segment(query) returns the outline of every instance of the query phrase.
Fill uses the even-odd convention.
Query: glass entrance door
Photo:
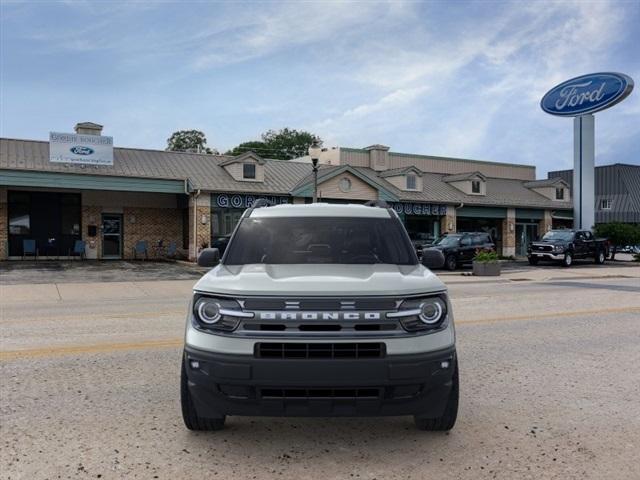
[[[107,259],[118,259],[122,258],[122,214],[102,214],[102,258]]]
[[[530,242],[535,241],[538,237],[538,224],[530,223],[532,224],[516,223],[516,255],[521,257],[527,255],[527,249]]]

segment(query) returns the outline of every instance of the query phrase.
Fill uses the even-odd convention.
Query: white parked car
[[[244,212],[220,262],[218,250],[206,249],[199,258],[200,265],[213,267],[195,286],[187,320],[181,382],[182,413],[187,428],[194,430],[216,430],[222,428],[227,415],[269,416],[355,416],[412,415],[418,428],[428,430],[450,430],[456,421],[459,389],[453,316],[445,285],[419,260],[400,219],[392,209],[379,206],[318,204],[265,206],[257,205]]]

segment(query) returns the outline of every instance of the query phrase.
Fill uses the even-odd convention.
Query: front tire
[[[456,361],[455,368],[452,380],[452,386],[446,406],[442,416],[435,418],[422,418],[414,415],[414,421],[417,429],[427,431],[447,431],[452,429],[456,422],[458,410],[459,398],[459,380],[457,360]]]
[[[447,270],[452,271],[456,269],[457,267],[457,261],[455,255],[448,255],[446,258],[445,262],[445,266]]]
[[[572,265],[573,261],[573,257],[571,252],[566,252],[564,258],[562,261],[562,266],[566,268],[570,267]]]
[[[180,390],[181,398],[181,407],[183,420],[187,429],[194,431],[216,431],[224,428],[226,417],[223,415],[218,418],[205,418],[198,416],[188,388],[188,381],[185,368],[185,363],[183,358],[181,373],[181,386]]]
[[[600,265],[604,264],[606,259],[606,255],[604,251],[601,250],[596,253],[595,259],[595,263],[599,265]]]
[[[539,260],[538,258],[534,257],[528,257],[528,260],[529,264],[534,266],[538,264]]]

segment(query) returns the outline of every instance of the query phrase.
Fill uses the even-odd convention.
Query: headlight
[[[444,307],[440,299],[430,299],[430,300],[423,302],[420,306],[421,313],[419,315],[420,320],[426,324],[431,325],[437,324],[442,318]]]
[[[447,317],[447,307],[446,296],[442,295],[437,296],[405,300],[401,305],[399,311],[387,314],[387,318],[397,318],[407,331],[420,331],[441,328]]]
[[[255,314],[242,311],[239,304],[234,300],[210,297],[198,294],[194,297],[193,310],[193,317],[196,322],[196,326],[203,328],[212,330],[231,331],[236,329],[243,318],[252,318]]]
[[[554,247],[554,251],[559,252],[564,250],[564,247],[561,245],[555,245]]]
[[[198,316],[199,320],[208,325],[214,324],[221,319],[220,310],[221,307],[219,303],[212,299],[202,298],[196,303],[196,309]]]

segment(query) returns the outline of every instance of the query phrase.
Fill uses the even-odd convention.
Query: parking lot
[[[484,279],[440,272],[450,289],[456,319],[461,381],[461,403],[457,426],[448,434],[416,431],[410,418],[335,419],[265,418],[231,417],[222,432],[192,433],[184,428],[179,410],[179,375],[182,335],[188,295],[201,270],[188,265],[124,264],[49,265],[2,267],[0,364],[2,432],[0,479],[84,478],[358,478],[362,479],[419,478],[560,478],[627,479],[640,477],[640,404],[637,397],[640,384],[640,267],[624,262],[598,268],[589,262],[566,270],[555,266],[531,268],[523,263],[508,265],[501,277]]]

